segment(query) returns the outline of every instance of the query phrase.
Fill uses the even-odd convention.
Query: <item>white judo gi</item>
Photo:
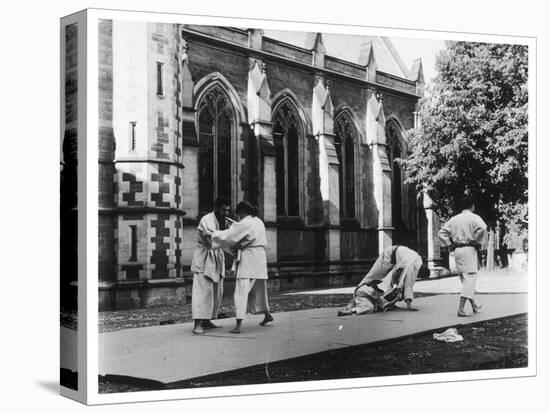
[[[462,282],[462,287],[461,296],[472,300],[475,293],[476,283],[476,275],[478,271],[478,259],[477,250],[473,245],[475,244],[480,245],[484,239],[487,226],[481,217],[468,210],[464,210],[459,214],[451,218],[440,230],[438,234],[443,246],[448,246],[453,245],[457,246],[454,251],[456,267]]]
[[[253,313],[269,312],[269,307],[267,295],[267,264],[265,251],[266,239],[266,233],[264,224],[259,218],[252,216],[246,216],[241,221],[233,223],[227,230],[214,232],[212,239],[214,248],[220,248],[234,253],[235,257],[233,267],[236,274],[236,282],[234,296],[236,319],[245,319],[247,311]]]
[[[372,313],[382,309],[388,302],[382,297],[392,289],[392,285],[396,285],[397,289],[402,292],[400,300],[413,299],[414,294],[413,289],[418,272],[422,264],[422,258],[414,251],[404,246],[390,246],[382,252],[368,273],[362,280],[354,292],[354,296],[347,309],[358,314],[368,313]],[[383,281],[384,293],[368,285],[375,281]],[[400,273],[397,269],[401,269]]]
[[[223,294],[223,279],[225,275],[225,258],[222,250],[217,250],[213,248],[211,238],[213,233],[219,229],[219,224],[215,214],[211,212],[202,217],[197,227],[198,235],[198,246],[194,253],[191,266],[191,270],[194,274],[193,278],[192,297],[192,318],[209,320],[217,318]]]

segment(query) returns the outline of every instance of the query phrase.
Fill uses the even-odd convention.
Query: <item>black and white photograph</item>
[[[338,414],[354,411],[423,413],[513,413],[543,410],[549,377],[549,279],[546,274],[547,227],[548,108],[550,32],[541,3],[418,0],[383,2],[301,2],[130,0],[62,0],[52,3],[24,0],[6,3],[2,16],[2,260],[1,412],[110,413],[273,413]]]
[[[523,39],[501,37],[495,42],[407,36],[405,30],[396,36],[351,33],[275,28],[186,23],[183,15],[176,24],[151,15],[147,19],[100,18],[97,22],[97,72],[97,131],[87,138],[97,143],[97,264],[97,298],[97,394],[106,394],[337,380],[489,371],[498,377],[530,366],[533,356],[529,351],[529,275],[529,116],[530,46]],[[64,322],[76,313],[67,308]]]
[[[59,220],[60,296],[60,385],[78,392],[78,242],[83,232],[79,229],[78,214],[78,132],[79,80],[78,53],[81,48],[79,41],[79,28],[77,23],[73,22],[64,27],[60,32],[61,48],[61,99],[62,103],[61,114],[61,129],[64,135],[61,141],[60,162],[60,203]]]

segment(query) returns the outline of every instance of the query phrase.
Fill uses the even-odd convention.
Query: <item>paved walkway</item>
[[[528,283],[528,274],[524,273],[501,271],[489,274],[483,273],[477,275],[476,292],[480,294],[497,293],[527,293]],[[461,283],[458,276],[437,279],[425,280],[420,280],[415,283],[414,291],[420,293],[449,294],[456,294],[461,292]],[[291,292],[287,295],[304,294],[352,294],[355,287],[344,287],[309,291],[307,292]]]
[[[191,335],[192,323],[139,328],[99,334],[99,375],[114,374],[155,380],[167,383],[287,359],[339,348],[397,338],[429,330],[509,316],[527,312],[527,294],[493,294],[480,297],[480,301],[484,306],[483,312],[468,318],[456,317],[458,295],[439,295],[415,299],[415,304],[419,309],[418,313],[402,310],[359,316],[336,317],[337,308],[316,309],[274,314],[275,322],[268,327],[258,326],[261,316],[252,316],[243,323],[243,333],[239,335],[228,334],[235,320],[229,319],[217,321],[222,327],[201,336]]]

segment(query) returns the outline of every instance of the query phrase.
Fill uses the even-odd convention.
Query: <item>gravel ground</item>
[[[124,311],[100,312],[99,317],[99,332],[105,332],[113,331],[124,329],[165,324],[192,322],[191,311],[191,303],[182,306],[166,307],[162,307]],[[350,299],[350,295],[345,294],[323,295],[286,295],[278,294],[276,295],[271,295],[269,299],[271,311],[276,312],[291,311],[317,308],[336,307],[341,307],[346,305]],[[234,317],[233,305],[231,300],[224,300],[220,310],[227,317]]]
[[[192,321],[191,314],[191,303],[185,305],[168,307],[100,312],[99,317],[99,333],[133,328],[160,325],[184,323]],[[332,307],[345,307],[351,298],[350,294],[299,294],[287,295],[279,293],[270,295],[269,300],[271,312],[280,312]],[[61,325],[71,329],[77,329],[76,312],[66,309],[61,309]],[[230,299],[224,299],[220,311],[226,317],[234,317],[233,304]],[[433,294],[415,293],[415,297],[429,296]]]
[[[118,381],[112,378],[99,377],[99,393],[143,391],[147,390],[240,385],[266,383],[305,381],[328,379],[351,378],[449,372],[527,367],[528,360],[527,331],[527,314],[509,318],[487,321],[461,327],[458,332],[464,337],[464,341],[453,343],[443,343],[435,341],[430,333],[384,344],[366,345],[341,349],[292,360],[273,363],[266,367],[250,368],[228,373],[193,379],[167,385],[125,381]]]

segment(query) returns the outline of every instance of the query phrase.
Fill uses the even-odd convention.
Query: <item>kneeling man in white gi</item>
[[[394,308],[397,302],[405,300],[408,310],[413,311],[417,310],[412,304],[414,283],[418,277],[423,278],[429,276],[430,272],[428,268],[422,265],[422,259],[416,252],[404,246],[391,246],[384,249],[368,273],[355,289],[352,299],[344,311],[339,311],[338,316],[357,314],[373,313],[379,311],[385,311]],[[385,291],[378,286],[388,277],[391,279],[385,281],[389,286]]]
[[[476,275],[478,271],[478,249],[484,239],[487,226],[480,216],[474,214],[475,207],[473,198],[466,196],[461,200],[460,205],[462,209],[461,213],[452,217],[440,230],[438,235],[443,246],[454,248],[455,263],[462,283],[462,288],[458,311],[458,316],[468,316],[464,310],[466,302],[470,302],[474,313],[480,312],[481,305],[477,304],[474,299],[476,284]]]
[[[264,320],[259,324],[263,326],[274,320],[270,313],[267,294],[267,264],[265,250],[266,242],[266,232],[264,224],[257,216],[258,208],[245,201],[241,201],[235,211],[240,221],[232,223],[227,230],[214,232],[212,236],[213,247],[231,251],[234,255],[234,262],[233,266],[236,276],[234,296],[236,319],[236,324],[231,333],[237,334],[241,332],[242,320],[246,318],[247,310],[251,313],[264,313]]]

